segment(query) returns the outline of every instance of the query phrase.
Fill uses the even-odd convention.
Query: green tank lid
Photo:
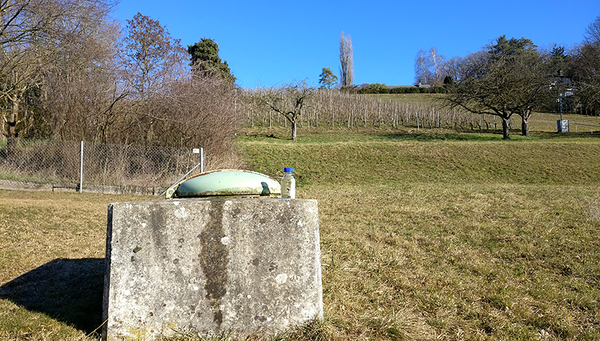
[[[177,197],[196,197],[219,196],[280,196],[281,192],[281,188],[279,182],[269,176],[256,172],[241,170],[218,170],[199,174],[188,179],[168,190],[166,194],[166,198]]]

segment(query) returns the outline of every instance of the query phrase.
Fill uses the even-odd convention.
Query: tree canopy
[[[96,55],[101,55],[104,50],[103,40],[97,38],[103,33],[110,37],[110,25],[107,21],[107,15],[115,4],[109,0],[50,0],[44,1],[15,0],[0,2],[0,15],[2,19],[0,30],[0,102],[11,110],[1,113],[0,131],[9,141],[9,147],[15,138],[26,136],[33,132],[46,134],[46,129],[41,129],[42,125],[50,126],[53,121],[43,115],[49,101],[44,102],[45,106],[40,105],[40,97],[48,98],[49,89],[55,89],[56,79],[70,72],[69,68],[93,71],[98,70],[94,67],[101,64],[93,56],[80,52],[92,45],[97,46]],[[70,75],[73,84],[83,78]]]
[[[443,67],[447,64],[445,56],[439,54],[435,47],[431,47],[427,52],[423,50],[419,50],[415,58],[415,63],[414,67],[415,71],[415,84],[427,84],[433,86],[440,86],[444,84],[444,79],[448,73],[448,70]]]
[[[11,158],[18,138],[57,139],[95,142],[173,146],[203,146],[215,159],[231,150],[235,130],[236,94],[232,86],[214,77],[192,79],[187,52],[159,21],[138,13],[122,24],[109,16],[116,5],[117,0],[0,0],[0,107],[0,139],[7,139],[5,147],[0,149],[0,158]]]
[[[188,46],[188,52],[190,55],[191,64],[194,75],[199,76],[211,75],[216,76],[229,83],[235,83],[235,78],[231,72],[227,62],[222,60],[219,56],[219,46],[214,40],[207,38],[202,38],[201,40],[193,45]]]
[[[453,85],[449,86],[449,95],[444,99],[450,107],[461,107],[477,114],[487,114],[499,116],[502,120],[504,139],[509,139],[509,120],[514,113],[522,117],[522,133],[528,136],[528,120],[534,109],[543,105],[548,99],[550,88],[550,82],[543,62],[533,43],[525,38],[517,39],[501,36],[492,44],[482,50],[455,62],[458,70],[458,81]]]
[[[261,96],[260,101],[267,106],[273,111],[282,115],[290,122],[291,128],[291,138],[294,142],[297,137],[297,122],[310,98],[315,94],[315,90],[303,81],[299,82],[287,84],[277,88],[271,88],[262,93]]]
[[[321,87],[324,88],[330,89],[337,84],[338,79],[329,68],[323,68],[321,73],[319,77],[319,84],[321,84]]]
[[[584,44],[578,48],[575,54],[573,63],[574,63],[573,79],[576,82],[577,88],[576,94],[580,104],[582,107],[594,110],[600,110],[600,45]]]
[[[178,39],[172,38],[168,30],[157,21],[145,16],[138,12],[131,20],[127,20],[127,35],[124,40],[124,61],[131,86],[139,97],[145,100],[164,87],[164,83],[177,78],[176,74],[172,74],[181,66],[183,59],[183,50]]]
[[[537,53],[537,47],[530,39],[522,38],[518,39],[514,38],[507,39],[505,34],[497,38],[493,44],[489,45],[487,51],[493,58],[497,58],[520,55],[526,53]]]
[[[590,23],[586,29],[584,37],[584,43],[587,44],[591,45],[600,46],[600,16],[599,16],[591,23]]]

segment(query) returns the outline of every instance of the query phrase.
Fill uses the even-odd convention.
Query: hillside
[[[300,130],[298,142],[287,141],[287,130],[245,130],[238,137],[236,146],[247,167],[278,178],[286,165],[294,168],[298,182],[297,197],[318,199],[319,205],[325,320],[285,334],[284,340],[596,340],[600,338],[600,178],[597,165],[600,158],[600,141],[596,134],[560,134],[539,130],[527,138],[516,135],[508,142],[495,132],[463,132],[432,130]],[[0,298],[0,339],[16,340],[83,339],[100,324],[102,270],[107,203],[116,201],[153,200],[157,197],[132,197],[69,193],[0,191],[0,276],[2,285],[12,281],[37,289],[25,300],[4,293]],[[183,336],[183,340],[199,340],[193,336]]]
[[[504,141],[494,134],[460,134],[456,133],[422,134],[380,131],[368,133],[353,132],[305,134],[296,142],[259,135],[241,137],[238,144],[253,169],[278,177],[286,165],[294,167],[299,184],[298,197],[318,199],[320,208],[325,312],[326,324],[315,327],[320,334],[332,339],[451,340],[497,339],[502,340],[593,340],[600,337],[600,276],[600,239],[597,232],[600,225],[600,176],[597,171],[597,162],[600,158],[600,142],[594,135],[574,137],[541,135]]]

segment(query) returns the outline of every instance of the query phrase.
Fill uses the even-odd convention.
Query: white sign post
[[[204,152],[203,148],[194,148],[193,151],[194,154],[200,154],[200,172],[203,173],[204,173]]]

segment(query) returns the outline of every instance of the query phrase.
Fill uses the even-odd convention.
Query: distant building
[[[558,70],[557,74],[550,77],[553,84],[556,82],[560,82],[561,83],[568,88],[572,88],[573,86],[572,81],[570,77],[564,75],[564,71],[561,69],[562,70]]]

